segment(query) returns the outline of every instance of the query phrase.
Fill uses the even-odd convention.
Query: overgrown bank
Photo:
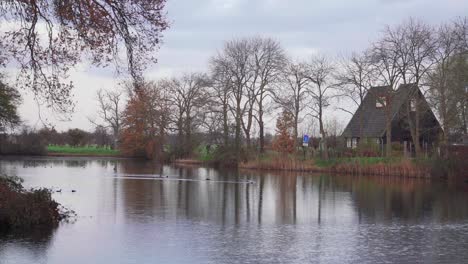
[[[22,178],[5,176],[0,175],[0,232],[20,231],[21,232],[30,230],[45,229],[56,227],[61,221],[70,219],[74,212],[66,209],[52,199],[50,190],[44,188],[27,190],[22,186]]]
[[[239,163],[239,168],[246,169],[273,170],[338,173],[343,174],[394,176],[427,178],[432,177],[442,177],[444,178],[454,176],[467,178],[465,174],[468,169],[463,160],[450,159],[446,160],[440,159],[414,159],[399,157],[392,157],[388,158],[382,157],[363,157],[341,158],[332,158],[327,160],[319,159],[308,159],[304,160],[292,155],[275,155],[273,156],[258,158],[248,161]]]

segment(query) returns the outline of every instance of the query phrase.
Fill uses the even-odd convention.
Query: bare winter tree
[[[386,146],[386,155],[390,157],[392,150],[391,146],[392,130],[392,109],[394,93],[401,77],[401,69],[399,65],[399,55],[392,43],[384,40],[386,39],[381,39],[373,44],[369,51],[372,67],[376,73],[377,79],[376,81],[382,85],[389,87],[388,91],[383,94],[376,94],[374,95],[376,99],[381,104],[385,114]]]
[[[434,29],[420,21],[409,19],[408,21],[393,28],[387,27],[384,33],[384,41],[388,43],[394,50],[398,57],[398,63],[401,79],[404,84],[413,83],[418,89],[414,89],[410,97],[415,108],[414,115],[411,110],[411,104],[407,104],[406,114],[413,143],[415,147],[416,154],[418,157],[421,153],[420,135],[421,133],[420,123],[423,109],[422,105],[423,101],[419,95],[419,89],[422,80],[431,69],[435,62],[434,53],[436,46],[435,39],[432,33]]]
[[[269,38],[261,38],[257,37],[257,38],[252,39],[253,45],[252,49],[253,53],[253,58],[254,80],[253,84],[254,88],[253,90],[257,107],[257,114],[254,116],[259,126],[259,133],[260,153],[263,153],[265,144],[264,135],[264,123],[265,105],[269,96],[271,96],[274,84],[279,82],[280,78],[279,77],[282,70],[286,62],[286,58],[285,53],[279,42]]]
[[[340,64],[340,71],[337,71],[335,76],[336,84],[339,89],[339,96],[344,97],[350,100],[358,107],[362,104],[363,100],[366,95],[368,90],[373,86],[375,72],[370,61],[369,55],[364,52],[362,53],[354,53],[348,58],[343,58]],[[359,121],[360,139],[364,138],[362,133],[363,129],[363,116],[359,114]],[[338,107],[336,108],[353,115],[354,113],[342,107]]]
[[[247,39],[243,39],[239,40],[235,40],[225,43],[223,50],[214,57],[211,62],[214,68],[220,68],[224,69],[229,77],[230,99],[231,100],[230,109],[233,112],[235,121],[235,142],[234,142],[236,158],[238,160],[240,159],[241,141],[241,133],[243,113],[243,101],[247,85],[252,77],[250,66],[251,53],[251,45]]]
[[[301,120],[301,116],[303,111],[306,107],[310,82],[307,71],[308,71],[307,65],[304,63],[290,61],[285,64],[284,69],[280,74],[281,81],[274,87],[276,87],[273,91],[275,103],[282,109],[289,111],[292,115],[293,119],[293,136],[297,145],[298,133],[298,127]]]
[[[310,115],[315,118],[316,118],[319,123],[319,127],[321,138],[324,159],[328,159],[327,133],[326,132],[324,122],[324,111],[330,104],[330,100],[333,96],[332,91],[334,87],[333,80],[333,75],[335,67],[330,60],[322,56],[313,57],[308,67],[307,77],[313,84],[308,91],[311,97],[311,104],[308,106],[311,111]]]
[[[107,129],[111,129],[114,141],[112,147],[117,148],[119,139],[122,121],[122,116],[124,109],[124,91],[115,90],[115,91],[100,89],[97,93],[98,110],[97,111],[97,120],[89,120],[97,126],[99,125]]]
[[[177,115],[175,121],[180,138],[178,139],[182,140],[181,145],[184,146],[184,155],[191,154],[194,145],[193,138],[193,130],[201,125],[203,115],[202,111],[208,102],[208,93],[207,88],[209,84],[208,82],[208,78],[205,74],[199,73],[189,73],[184,75],[180,78],[173,78],[168,85],[171,92],[171,100],[175,108]]]
[[[216,63],[211,65],[212,69],[211,70],[212,77],[211,78],[211,94],[210,98],[212,99],[210,105],[214,108],[211,110],[220,112],[222,117],[222,123],[223,145],[226,146],[229,144],[229,137],[230,133],[229,126],[229,105],[231,93],[231,82],[229,73],[229,69],[226,64]]]
[[[113,63],[120,73],[120,65],[126,65],[129,73],[135,82],[141,82],[142,71],[149,65],[156,61],[155,52],[158,48],[161,41],[162,32],[169,27],[164,13],[165,0],[100,0],[78,1],[33,0],[29,1],[19,0],[0,1],[0,18],[5,21],[11,21],[14,26],[1,34],[0,41],[1,51],[0,57],[5,57],[19,67],[19,80],[21,85],[34,92],[37,98],[53,109],[60,112],[69,111],[72,104],[71,95],[72,83],[66,81],[70,69],[85,58],[89,58],[93,65],[106,66]],[[121,63],[123,54],[127,63]]]
[[[466,86],[468,82],[468,67],[466,51],[464,40],[460,37],[463,33],[458,31],[463,27],[459,27],[456,23],[441,25],[437,32],[437,47],[435,51],[435,56],[437,63],[435,69],[428,74],[427,79],[429,99],[432,106],[438,113],[444,132],[443,142],[447,145],[449,134],[454,132],[459,128],[466,134],[466,119],[467,103]]]

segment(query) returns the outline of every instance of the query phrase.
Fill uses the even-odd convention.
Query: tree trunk
[[[419,101],[417,97],[419,95],[416,95],[416,97],[411,99],[408,102],[406,108],[406,114],[407,116],[410,129],[410,132],[413,143],[415,147],[415,152],[417,158],[421,155],[421,149],[419,137],[420,133],[419,122],[420,124],[419,115]],[[411,100],[415,100],[414,105],[415,103],[415,108],[414,119],[414,121],[411,115],[412,110],[411,107]]]
[[[259,128],[259,133],[260,149],[260,153],[263,154],[264,152],[264,131],[263,114],[263,106],[262,99],[261,97],[259,104],[259,116],[258,120]]]
[[[224,103],[223,108],[223,136],[224,146],[226,146],[228,145],[229,137],[229,132],[228,115],[228,109],[227,103]]]
[[[241,112],[241,103],[240,98],[237,99],[236,118],[235,138],[235,148],[236,162],[239,162],[240,158],[240,148],[241,124],[241,117],[242,119]]]
[[[389,157],[392,155],[392,148],[391,144],[392,134],[392,118],[390,113],[389,106],[386,106],[387,109],[385,110],[386,120],[386,156]]]
[[[294,120],[293,134],[294,140],[294,146],[296,147],[298,144],[298,139],[297,141],[298,135],[298,121],[299,109],[297,108],[295,109]]]
[[[322,111],[320,108],[319,117],[319,121],[320,131],[322,138],[323,156],[324,159],[327,160],[328,160],[329,157],[328,152],[328,148],[327,144],[326,133],[324,129],[322,113]]]

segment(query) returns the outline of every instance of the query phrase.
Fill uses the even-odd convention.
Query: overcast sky
[[[234,38],[256,35],[271,37],[280,41],[287,52],[293,58],[304,59],[316,52],[334,56],[364,49],[378,36],[380,30],[387,24],[392,25],[400,23],[411,16],[433,24],[451,20],[458,16],[466,16],[468,12],[468,0],[322,0],[168,0],[167,7],[168,16],[172,27],[165,32],[162,46],[158,53],[159,63],[148,70],[146,76],[150,79],[178,75],[186,71],[205,71],[210,57],[222,46],[224,41]],[[87,117],[94,117],[96,110],[95,94],[98,89],[115,87],[120,80],[114,75],[112,69],[105,70],[81,66],[72,73],[71,78],[75,85],[74,96],[76,103],[76,110],[70,121],[60,121],[58,117],[41,107],[41,117],[54,124],[59,131],[76,127],[88,130],[93,128]],[[21,117],[32,127],[40,128],[37,104],[32,100],[30,96],[23,91],[23,103],[20,108]],[[336,115],[339,120],[345,123],[351,116],[329,109],[329,115]]]

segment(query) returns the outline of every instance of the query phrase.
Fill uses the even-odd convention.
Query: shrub
[[[57,226],[61,220],[69,219],[75,212],[65,209],[52,199],[50,190],[42,188],[40,189],[25,190],[22,185],[22,180],[17,177],[9,177],[0,175],[0,231],[5,232],[16,230],[26,230],[40,228],[48,228]]]
[[[209,145],[199,145],[195,150],[195,154],[197,159],[202,161],[207,162],[214,161],[216,158],[217,149],[217,145],[207,144]]]
[[[380,153],[380,145],[376,143],[374,139],[369,138],[365,138],[361,140],[360,140],[357,148],[357,152],[360,153],[360,156],[367,157],[378,157]]]

